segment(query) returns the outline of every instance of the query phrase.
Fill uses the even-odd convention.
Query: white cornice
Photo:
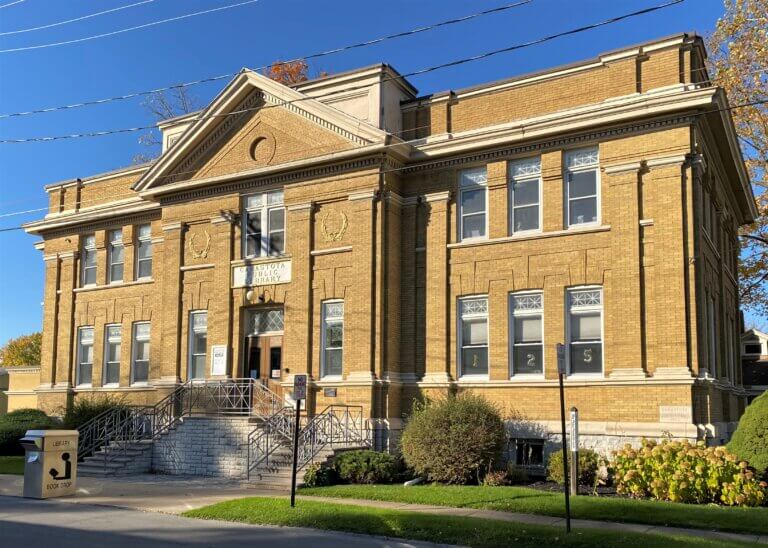
[[[31,234],[37,234],[54,229],[100,221],[120,216],[150,212],[161,209],[159,204],[136,198],[105,206],[95,206],[73,213],[64,213],[49,215],[44,219],[23,225],[24,230]]]

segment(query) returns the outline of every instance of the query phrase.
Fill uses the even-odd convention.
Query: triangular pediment
[[[221,92],[134,186],[137,191],[142,192],[183,181],[212,178],[321,157],[326,155],[385,142],[388,134],[382,130],[254,72],[242,72]]]

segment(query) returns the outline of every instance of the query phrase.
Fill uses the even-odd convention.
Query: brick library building
[[[162,154],[150,163],[46,186],[51,208],[44,218],[24,226],[37,237],[45,267],[43,351],[37,398],[39,407],[55,413],[79,398],[107,393],[123,395],[134,405],[152,405],[185,384],[254,379],[290,402],[294,374],[308,374],[308,415],[336,405],[358,406],[395,441],[416,399],[472,391],[492,401],[510,421],[511,450],[534,455],[560,431],[556,343],[566,348],[566,404],[579,408],[581,443],[605,451],[643,437],[671,436],[720,443],[727,440],[746,404],[739,363],[738,229],[757,215],[725,92],[709,81],[702,38],[681,34],[605,53],[594,59],[464,89],[423,96],[391,66],[379,64],[286,86],[250,70],[243,70],[201,111],[161,122]]]

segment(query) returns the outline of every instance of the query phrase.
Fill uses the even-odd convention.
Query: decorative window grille
[[[598,288],[591,288],[587,289],[576,289],[568,291],[568,348],[569,370],[570,374],[601,374],[603,370],[603,341],[602,316],[603,312],[602,295],[602,290]]]
[[[509,171],[509,221],[510,233],[515,233],[540,230],[541,226],[540,192],[541,188],[541,166],[539,158],[516,161],[510,164]]]
[[[568,227],[574,226],[597,223],[599,216],[599,162],[598,151],[596,147],[587,149],[572,151],[566,155],[566,163],[567,205],[566,210]]]
[[[512,375],[534,374],[539,375],[543,374],[543,295],[539,293],[510,295],[511,306],[510,337],[512,342],[511,363]]]
[[[460,325],[459,334],[460,365],[459,370],[459,377],[480,376],[487,376],[489,371],[488,356],[488,297],[472,297],[459,300]]]

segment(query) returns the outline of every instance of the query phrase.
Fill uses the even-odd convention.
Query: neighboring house
[[[762,332],[756,329],[750,329],[741,334],[741,360],[743,373],[743,386],[747,393],[748,403],[749,403],[768,389],[768,334]]]
[[[757,215],[725,93],[709,81],[702,38],[683,33],[609,52],[590,60],[464,89],[423,96],[389,65],[376,65],[286,86],[251,71],[240,72],[203,111],[162,122],[163,152],[156,162],[46,186],[51,208],[44,219],[25,225],[28,233],[38,235],[46,273],[42,368],[36,392],[42,409],[58,409],[70,399],[93,393],[121,393],[136,403],[153,403],[185,380],[254,377],[289,392],[294,374],[309,373],[309,414],[333,404],[358,405],[396,436],[415,398],[473,390],[497,404],[507,416],[522,415],[537,427],[512,430],[517,461],[531,467],[541,463],[543,440],[559,432],[556,343],[567,345],[566,405],[579,407],[582,442],[606,450],[647,435],[725,441],[745,408],[738,351],[737,230]]]
[[[0,367],[0,416],[8,412],[8,399],[6,393],[8,386],[8,371],[4,368]]]
[[[41,366],[9,366],[4,369],[0,369],[0,389],[1,393],[0,398],[4,398],[7,412],[25,408],[37,408],[38,404],[38,399],[36,389],[39,389]],[[5,372],[6,384],[3,389],[2,382],[3,372]],[[0,412],[2,412],[2,405],[3,399],[0,399]],[[61,413],[60,409],[55,411]]]

